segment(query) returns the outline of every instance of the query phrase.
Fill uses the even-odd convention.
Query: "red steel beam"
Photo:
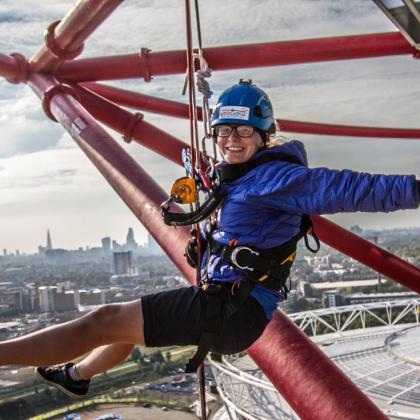
[[[281,131],[310,134],[343,136],[364,137],[416,139],[420,139],[420,129],[396,128],[354,126],[308,122],[280,119],[276,119],[278,126]],[[99,95],[117,104],[145,111],[181,118],[189,118],[188,113],[188,106],[178,102],[155,97],[143,94],[92,82],[85,82],[82,86]],[[202,111],[201,107],[197,107],[198,118],[202,120]]]
[[[79,0],[55,28],[51,27],[51,43],[56,46],[53,52],[45,45],[38,50],[30,60],[31,70],[34,72],[50,72],[65,58],[65,54],[60,53],[75,53],[80,52],[83,47],[83,43],[108,16],[121,4],[123,0]]]
[[[417,54],[416,48],[411,47],[402,35],[398,32],[384,33],[289,41],[207,48],[203,51],[210,68],[214,70],[225,70],[316,62],[409,54]],[[184,73],[187,65],[184,50],[151,53],[143,49],[141,54],[134,54],[84,59],[61,63],[55,74],[59,79],[71,81],[86,81],[109,80],[144,77],[147,81],[154,76]]]
[[[357,420],[364,419],[374,420],[387,418],[341,371],[337,372],[337,368],[319,348],[303,334],[297,334],[297,328],[284,313],[278,310],[260,339],[255,342],[247,351],[250,356],[289,403],[301,419],[306,420],[336,419],[345,420]]]
[[[181,156],[182,150],[190,146],[173,136],[147,122],[140,118],[136,119],[135,115],[123,109],[103,98],[76,85],[71,85],[77,93],[83,106],[97,119],[123,135],[126,141],[134,140],[140,144],[162,155],[166,158],[178,164],[182,164]]]
[[[413,290],[420,294],[420,269],[413,265],[383,249],[335,224],[327,219],[319,216],[311,216],[314,223],[314,229],[321,241],[368,266],[374,270],[383,274],[388,277]]]
[[[143,111],[155,113],[162,115],[187,119],[189,118],[189,110],[188,105],[179,102],[148,95],[98,83],[92,82],[88,82],[84,83],[81,83],[81,86],[119,105],[125,106]],[[197,114],[199,119],[202,120],[202,108],[197,106]]]
[[[420,129],[380,127],[354,126],[308,122],[291,120],[277,119],[278,126],[281,131],[306,134],[343,136],[356,137],[368,137],[398,139],[420,139]]]
[[[319,216],[313,216],[314,229],[321,240],[341,252],[355,259],[386,276],[420,293],[420,269],[396,256],[362,238]],[[182,165],[181,156],[181,150],[187,146],[186,144],[151,125],[141,120],[133,130],[133,137],[141,144],[178,164]],[[128,124],[133,115],[106,100],[79,87],[78,91],[82,103],[94,116],[117,131],[124,133],[124,128]],[[143,125],[147,131],[147,137],[140,131]]]
[[[291,405],[301,418],[328,420],[332,418],[353,419],[360,419],[360,413],[373,420],[385,418],[377,407],[338,370],[284,314],[281,322],[277,321],[280,315],[276,314],[275,321],[259,341],[251,349],[251,354],[261,365],[265,374],[273,377],[273,383],[279,390],[285,388]],[[82,150],[153,236],[190,282],[194,283],[195,273],[187,264],[183,255],[183,248],[189,236],[188,230],[165,226],[162,222],[160,211],[160,204],[166,195],[153,179],[99,126],[91,115],[83,109],[75,99],[63,93],[57,92],[50,101],[50,111],[69,133]],[[39,97],[56,84],[52,78],[34,74],[28,82]],[[273,372],[267,371],[267,366],[274,371],[280,371],[285,365],[292,365],[297,370],[286,376],[279,374],[278,378],[273,376]],[[277,349],[285,352],[272,359],[273,350],[270,346],[278,344],[283,345]],[[306,389],[302,387],[303,383],[296,385],[296,377],[305,378]],[[314,369],[324,373],[322,380],[314,375]],[[341,387],[339,392],[332,392],[337,384]],[[297,360],[296,354],[306,355]],[[307,361],[313,361],[315,366]]]
[[[2,54],[0,54],[0,76],[10,80],[16,78],[19,74],[19,65],[18,60],[17,60],[13,57]]]

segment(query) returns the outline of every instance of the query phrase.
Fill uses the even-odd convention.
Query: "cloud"
[[[21,17],[15,16],[11,14],[3,13],[1,13],[0,16],[0,24],[9,23],[14,23],[23,22],[25,18]]]
[[[17,2],[12,0],[2,0],[0,6],[0,51],[7,54],[17,51],[29,58],[44,42],[44,30],[48,27],[51,22],[62,18],[72,5],[73,1],[63,0],[45,0],[41,1],[21,0]]]
[[[144,229],[95,168],[78,148],[64,147],[17,156],[0,160],[0,165],[3,169],[0,178],[0,247],[12,250],[17,249],[34,252],[44,240],[46,229],[50,228],[57,247],[74,248],[91,244],[99,245],[101,237],[110,235],[121,242],[129,226],[133,226],[139,240],[144,240],[146,234]]]
[[[57,124],[47,119],[41,108],[41,104],[39,100],[28,87],[16,87],[15,91],[11,93],[10,89],[2,89],[3,85],[0,85],[0,123],[2,131],[0,142],[0,158],[23,154],[46,149],[57,144],[62,132],[62,128]]]
[[[45,236],[46,227],[51,227],[57,246],[75,247],[89,243],[98,244],[101,236],[110,235],[117,239],[125,237],[127,226],[132,226],[144,236],[144,231],[122,202],[62,128],[45,118],[40,102],[29,88],[10,84],[0,79],[0,122],[2,129],[0,147],[0,247],[21,248],[33,251]],[[271,95],[278,118],[283,118],[342,124],[419,127],[416,111],[420,105],[414,87],[419,84],[418,62],[409,56],[394,57],[214,72],[210,82],[215,95],[211,100],[212,105],[223,89],[242,78],[251,78]],[[350,2],[333,2],[329,0],[301,0],[289,1],[267,0],[258,3],[253,0],[214,0],[199,3],[204,47],[392,31],[394,27],[371,1],[357,0]],[[139,52],[141,47],[151,48],[153,52],[185,48],[184,11],[179,2],[168,0],[137,0],[123,2],[86,43],[82,57]],[[420,145],[419,141],[340,138],[304,135],[289,135],[303,139],[307,147],[312,166],[348,167],[363,171],[394,173],[419,173],[418,160]],[[74,4],[74,0],[20,0],[1,0],[0,5],[0,53],[19,51],[29,58],[43,42],[43,30],[53,21],[61,19]],[[112,134],[158,182],[167,191],[173,179],[183,175],[183,170],[135,143],[126,145],[116,133]],[[150,84],[136,79],[110,83],[128,89],[186,103],[188,99],[180,95],[184,80],[184,75],[155,77]],[[357,223],[375,227],[417,224],[418,211],[384,215],[339,215],[333,217],[346,227]],[[147,114],[146,120],[186,141],[189,135],[188,121]]]

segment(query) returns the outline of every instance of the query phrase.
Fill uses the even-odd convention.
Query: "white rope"
[[[196,82],[198,91],[208,100],[212,95],[213,93],[210,88],[208,81],[206,79],[211,77],[212,73],[212,69],[208,68],[208,64],[204,58],[202,50],[199,50],[199,53],[193,55],[193,59],[198,59],[200,64],[200,69],[196,73],[197,80]]]
[[[198,53],[194,54],[194,60],[199,60],[200,69],[195,72],[197,89],[202,95],[202,116],[204,131],[204,136],[202,140],[202,149],[203,157],[208,164],[210,159],[216,159],[216,149],[214,144],[213,152],[214,156],[212,157],[207,153],[205,141],[208,139],[212,138],[211,128],[210,123],[210,113],[209,100],[213,93],[210,87],[209,83],[207,79],[212,76],[212,70],[209,66],[203,55],[203,52],[200,48]]]

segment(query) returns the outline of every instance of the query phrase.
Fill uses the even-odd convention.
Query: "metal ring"
[[[42,103],[43,109],[45,113],[49,118],[55,122],[58,122],[54,116],[51,111],[50,106],[52,98],[57,94],[61,93],[62,94],[66,94],[70,95],[80,102],[80,97],[77,93],[71,86],[64,84],[59,84],[53,86],[46,90],[43,97]]]
[[[254,271],[254,268],[246,266],[241,266],[237,261],[236,257],[238,253],[239,252],[243,250],[249,251],[250,253],[255,255],[259,255],[259,253],[255,251],[248,247],[243,247],[245,246],[241,247],[236,247],[233,251],[231,255],[231,259],[232,261],[238,268],[251,271]]]
[[[140,55],[140,70],[144,79],[145,82],[150,82],[152,79],[149,63],[148,58],[149,60],[149,54],[151,50],[147,48],[141,48]]]
[[[143,119],[143,114],[139,112],[134,112],[136,113],[131,114],[130,120],[124,130],[124,133],[122,137],[125,142],[130,143],[132,140],[132,136],[136,127],[137,123]]]
[[[75,58],[80,55],[84,48],[84,44],[79,45],[77,49],[73,50],[68,50],[63,48],[59,46],[55,38],[55,29],[61,21],[59,20],[50,24],[46,30],[44,36],[45,41],[45,45],[49,52],[57,58],[64,60],[71,60]]]
[[[15,84],[22,83],[26,83],[29,77],[30,70],[28,62],[25,57],[21,54],[17,53],[13,53],[9,56],[13,57],[17,65],[17,74],[12,77],[13,78],[7,78],[6,80],[11,83]]]

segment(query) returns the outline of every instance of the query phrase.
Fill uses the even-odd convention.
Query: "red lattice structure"
[[[186,50],[153,52],[145,48],[134,54],[75,60],[83,49],[84,42],[105,19],[121,4],[123,0],[80,0],[61,21],[52,23],[46,32],[45,44],[28,60],[20,54],[0,55],[0,75],[12,83],[27,83],[40,98],[47,116],[61,124],[180,270],[191,283],[195,283],[195,273],[187,264],[183,255],[184,246],[189,237],[188,229],[169,227],[163,224],[159,206],[168,196],[154,180],[96,121],[103,123],[120,133],[126,142],[135,141],[177,164],[181,164],[181,151],[187,144],[145,121],[142,114],[129,112],[122,106],[182,118],[189,118],[187,105],[99,84],[97,80],[113,80],[129,78],[142,78],[147,81],[166,75],[184,73],[187,66]],[[376,419],[386,417],[282,312],[278,311],[262,337],[247,351],[300,417],[304,419]],[[417,50],[411,46],[399,32],[210,48],[205,49],[204,54],[209,66],[215,70],[270,66],[408,54],[417,55]],[[420,269],[321,217],[313,217],[315,230],[323,242],[411,289],[420,292]],[[279,119],[278,126],[288,132],[390,138],[420,138],[420,129],[386,128],[320,124]]]

